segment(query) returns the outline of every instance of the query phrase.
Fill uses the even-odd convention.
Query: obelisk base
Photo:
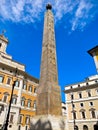
[[[36,116],[31,119],[30,128],[30,130],[65,130],[65,117],[61,116],[57,116],[47,115],[44,115],[40,116]]]

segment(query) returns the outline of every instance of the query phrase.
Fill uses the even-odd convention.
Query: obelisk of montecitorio
[[[57,66],[56,51],[55,38],[54,23],[54,19],[51,9],[52,11],[52,6],[49,4],[47,4],[46,9],[44,22],[43,39],[42,50],[41,65],[40,76],[39,85],[37,89],[37,105],[36,116],[35,116],[31,119],[30,130],[65,130],[65,117],[62,116],[61,105],[61,95],[60,88],[58,84],[58,79]]]
[[[55,38],[54,23],[54,19],[51,9],[52,11],[52,7],[49,3],[48,5],[47,3],[45,16],[44,23],[43,41],[42,50],[41,67],[40,75],[39,86],[37,92],[37,115],[61,115],[61,96],[60,87],[58,85],[58,79],[57,66],[56,51]]]

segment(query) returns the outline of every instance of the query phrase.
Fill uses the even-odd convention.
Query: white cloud
[[[79,26],[81,28],[82,28],[87,25],[86,24],[87,19],[91,17],[90,9],[91,10],[93,6],[93,4],[89,3],[88,4],[86,0],[81,0],[75,13],[75,15],[72,21],[72,30],[74,30]]]
[[[46,3],[50,2],[53,6],[53,10],[55,15],[56,23],[62,20],[62,18],[66,21],[68,21],[64,23],[66,24],[70,24],[71,30],[76,30],[77,28],[82,29],[92,20],[92,17],[95,17],[96,14],[94,12],[97,12],[97,8],[94,8],[97,6],[98,2],[96,2],[94,3],[95,0],[60,0],[0,0],[0,19],[6,20],[10,20],[14,22],[22,22],[27,23],[34,22],[39,19],[41,19],[41,12],[42,14],[45,10],[45,7]],[[70,17],[67,16],[69,15]],[[93,11],[92,10],[93,8]]]

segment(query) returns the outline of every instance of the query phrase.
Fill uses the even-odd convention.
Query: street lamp
[[[3,126],[2,130],[8,130],[7,126],[8,128],[9,118],[10,112],[12,100],[14,88],[16,81],[13,81],[12,86],[12,88],[10,100],[8,110],[6,120]],[[19,69],[16,68],[15,73],[15,77],[17,73],[17,71]]]

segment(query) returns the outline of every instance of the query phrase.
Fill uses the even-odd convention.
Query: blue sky
[[[93,75],[97,73],[93,59],[87,52],[90,49],[98,45],[98,0],[44,0],[0,0],[0,33],[5,29],[6,31],[5,36],[9,38],[9,43],[7,49],[7,53],[13,56],[13,59],[17,61],[26,65],[26,72],[27,72],[31,75],[38,78],[40,77],[40,67],[41,57],[42,41],[43,29],[44,15],[46,3],[51,3],[53,7],[53,11],[55,22],[56,45],[57,55],[58,70],[59,82],[62,91],[63,91],[66,85],[82,81],[87,77]],[[62,101],[64,101],[64,93],[62,92]]]

